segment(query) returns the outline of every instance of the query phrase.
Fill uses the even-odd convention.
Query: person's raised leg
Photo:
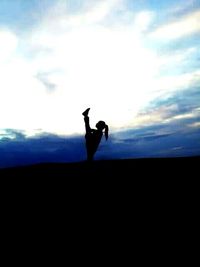
[[[90,108],[88,108],[81,114],[85,117],[86,115],[87,117],[90,109]]]
[[[82,114],[84,117],[85,126],[86,134],[90,134],[91,132],[90,124],[89,119],[88,113],[89,113],[90,108],[86,109]]]

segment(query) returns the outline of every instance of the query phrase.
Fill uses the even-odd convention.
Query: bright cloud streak
[[[196,128],[200,128],[200,122],[196,122],[188,125],[190,126],[188,127]]]
[[[196,11],[184,16],[183,18],[179,19],[178,20],[164,25],[160,27],[150,34],[151,37],[159,39],[168,39],[170,40],[179,38],[184,37],[197,32],[200,32],[200,22],[199,24],[200,18],[200,10]]]

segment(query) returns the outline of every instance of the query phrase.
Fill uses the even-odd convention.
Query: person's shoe
[[[82,114],[83,116],[87,116],[89,112],[90,108],[87,108]]]

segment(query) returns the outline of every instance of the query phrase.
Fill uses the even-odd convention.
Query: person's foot
[[[88,108],[81,114],[84,116],[88,116],[88,115],[90,108]]]

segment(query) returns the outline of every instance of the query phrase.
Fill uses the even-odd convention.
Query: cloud
[[[7,167],[39,163],[44,162],[66,162],[81,161],[86,158],[86,153],[84,143],[84,138],[79,136],[73,137],[68,137],[68,138],[50,134],[44,133],[34,137],[28,137],[24,136],[24,134],[14,130],[7,130],[7,137],[0,139],[0,156],[1,160],[0,163],[0,167]],[[16,136],[13,138],[14,134]]]
[[[74,12],[71,12],[70,8],[70,4],[67,4],[63,1],[58,1],[48,9],[44,18],[42,22],[44,27],[55,29],[59,31],[62,29],[66,29],[69,30],[74,27],[79,27],[97,24],[103,21],[109,17],[113,12],[122,8],[123,4],[123,0],[106,0],[96,1],[91,0],[87,1],[83,1],[76,7]]]
[[[175,18],[182,15],[186,15],[186,14],[191,12],[194,11],[199,8],[199,4],[198,0],[186,0],[188,1],[184,1],[184,3],[183,3],[179,1],[178,2],[176,1],[173,5],[168,8],[166,12],[168,16],[172,15]]]
[[[196,60],[196,58],[198,51],[198,46],[193,45],[185,48],[180,48],[179,46],[176,48],[169,48],[169,50],[167,51],[161,51],[159,54],[158,62],[159,68],[164,73],[169,73],[169,71],[170,69],[172,73],[177,73],[179,70],[179,74],[183,69],[183,65],[185,64],[187,66],[185,66],[188,72],[188,62],[189,64],[193,63],[193,59]]]
[[[150,34],[150,37],[160,39],[167,40],[171,40],[180,38],[185,37],[192,34],[199,33],[200,31],[200,27],[199,23],[200,17],[200,10],[198,10],[190,13],[177,20],[170,22],[159,27]]]
[[[103,1],[98,1],[91,9],[91,7],[87,10],[85,11],[83,15],[80,15],[72,18],[72,20],[68,22],[76,25],[78,24],[80,25],[83,23],[89,24],[98,22],[103,20],[107,16],[109,15],[111,11],[119,5],[122,1],[120,0],[101,0]]]
[[[118,7],[121,1],[101,1],[74,14],[68,14],[62,9],[58,7],[52,16],[52,9],[44,16],[39,25],[33,28],[29,36],[28,32],[21,41],[21,46],[26,48],[26,54],[22,54],[17,51],[7,67],[3,69],[3,80],[1,80],[1,88],[4,88],[1,96],[5,103],[10,103],[15,114],[5,112],[6,116],[0,121],[3,128],[13,127],[18,129],[25,127],[29,129],[42,128],[46,131],[69,134],[83,131],[81,112],[89,105],[94,111],[94,122],[102,119],[107,120],[110,126],[116,127],[128,125],[132,116],[140,107],[145,102],[146,86],[154,71],[154,58],[151,52],[145,49],[137,36],[128,27],[127,30],[112,28],[112,25],[96,24],[94,22],[96,12],[100,12],[98,16],[98,23]],[[69,23],[68,17],[80,20],[80,24]],[[110,112],[110,102],[114,94],[116,99],[112,103],[112,112]],[[9,109],[5,104],[0,107],[2,112]],[[50,96],[46,88],[54,89]],[[122,97],[124,104],[119,112]],[[63,24],[64,19],[69,25]],[[145,74],[146,80],[142,79]],[[73,120],[70,118],[73,113]]]
[[[196,128],[200,128],[200,121],[198,121],[193,123],[192,123],[187,126],[194,128],[192,127]]]
[[[160,97],[156,98],[147,106],[136,115],[132,124],[132,127],[142,127],[150,125],[167,124],[171,123],[171,128],[175,127],[176,129],[180,125],[182,129],[187,127],[188,122],[193,123],[199,120],[200,115],[199,108],[200,95],[199,90],[199,86],[194,87],[189,87],[185,90],[175,91],[171,93],[169,97],[165,97],[161,98]],[[174,125],[177,124],[177,126]]]
[[[200,154],[199,127],[189,127],[183,130],[179,124],[179,129],[176,124],[172,127],[171,123],[144,126],[137,129],[133,128],[125,131],[112,132],[107,142],[103,140],[95,156],[95,159],[114,159],[150,157],[161,157],[184,156],[192,156]],[[82,161],[86,159],[85,141],[83,136],[74,136],[72,137],[60,136],[47,133],[41,133],[33,137],[28,137],[22,132],[10,129],[7,129],[0,139],[0,168],[46,162],[73,162]]]
[[[56,85],[54,83],[50,82],[48,77],[49,73],[41,73],[39,72],[36,76],[37,79],[41,82],[42,82],[42,84],[46,87],[48,91],[52,91],[56,89]]]
[[[142,32],[145,31],[147,31],[150,27],[154,19],[155,15],[155,13],[153,11],[145,10],[142,11],[137,13],[135,17],[134,24],[135,28]]]
[[[188,49],[184,54],[178,53],[169,57],[162,57],[155,52],[156,48],[150,50],[146,45],[145,34],[149,31],[155,19],[155,11],[145,9],[135,12],[128,9],[125,1],[111,0],[105,1],[93,1],[81,2],[72,12],[64,1],[56,1],[54,5],[49,7],[38,22],[29,32],[22,32],[16,37],[17,41],[10,49],[6,57],[6,63],[0,63],[1,74],[0,87],[0,100],[1,128],[7,128],[24,129],[31,134],[37,129],[58,134],[72,134],[85,132],[81,113],[86,107],[91,107],[91,125],[95,125],[98,120],[103,119],[108,123],[111,129],[125,128],[144,123],[151,120],[140,113],[149,103],[159,97],[164,99],[168,98],[178,90],[183,90],[199,82],[199,70],[187,71],[183,73],[159,74],[163,67],[168,68],[179,65],[190,56],[198,51],[198,46],[194,52]],[[151,121],[159,121],[163,118],[159,113],[153,112]],[[17,35],[10,31],[12,36]],[[131,13],[131,17],[126,15]],[[128,18],[123,20],[124,16]]]
[[[155,88],[161,92],[162,94],[162,91],[167,94],[174,91],[178,91],[180,89],[184,90],[182,89],[188,88],[194,86],[198,84],[200,80],[200,70],[195,70],[195,71],[184,73],[179,74],[181,75],[173,75],[158,77],[160,78],[156,81],[155,82]]]
[[[129,131],[118,132],[113,138],[110,145],[110,148],[107,147],[103,152],[109,154],[109,158],[130,158],[137,157],[135,158],[148,157],[167,157],[186,156],[190,156],[199,155],[200,151],[199,131],[194,131],[189,129],[186,131],[181,131],[174,127],[173,132],[170,125],[165,124],[164,127],[162,124],[160,124],[145,127],[141,127],[140,129],[133,129]]]
[[[127,138],[123,140],[122,141],[126,143],[132,143],[144,141],[153,141],[161,138],[165,138],[171,136],[171,134],[155,134],[155,133],[151,135],[147,134],[146,135],[144,134],[141,136],[137,136],[134,138]]]
[[[12,57],[13,52],[14,52],[18,44],[18,39],[16,35],[8,29],[1,29],[0,27],[0,60],[1,64],[7,60]]]
[[[3,129],[5,130],[1,130],[0,133],[0,142],[3,138],[5,140],[4,138],[6,138],[6,140],[14,140],[15,139],[20,140],[24,140],[26,136],[25,135],[23,131],[21,131],[13,129]]]

